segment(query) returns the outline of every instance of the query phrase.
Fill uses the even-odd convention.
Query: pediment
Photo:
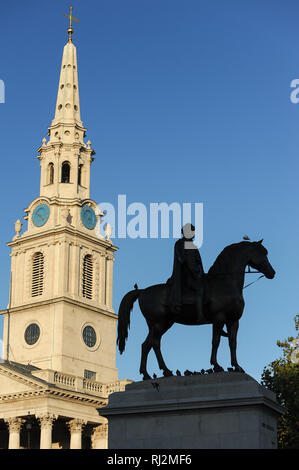
[[[18,372],[11,370],[0,364],[0,399],[2,395],[16,394],[25,392],[41,390],[47,387],[43,384],[37,381],[18,371]]]

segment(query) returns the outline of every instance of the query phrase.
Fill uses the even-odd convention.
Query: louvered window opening
[[[64,183],[69,183],[70,181],[70,164],[67,162],[63,162],[62,166],[61,177],[61,182]]]
[[[32,273],[32,297],[38,296],[42,295],[43,291],[44,273],[44,258],[42,253],[38,252],[33,256]]]
[[[49,165],[49,184],[53,184],[54,182],[54,165],[55,164],[51,163]]]
[[[83,268],[83,276],[82,291],[83,297],[87,298],[88,299],[92,299],[93,293],[93,263],[91,255],[87,255],[84,257]]]

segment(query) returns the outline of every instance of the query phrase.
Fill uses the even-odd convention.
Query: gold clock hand
[[[42,215],[38,213],[40,212],[33,211],[33,213],[39,216],[42,220],[43,222],[44,220],[45,219],[41,216]]]

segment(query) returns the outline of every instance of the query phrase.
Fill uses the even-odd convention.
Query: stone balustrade
[[[90,393],[100,397],[107,398],[110,394],[115,392],[124,391],[127,384],[132,382],[128,380],[119,380],[115,382],[106,384],[92,380],[48,369],[49,370],[43,370],[33,371],[31,374],[53,384],[58,387],[69,390],[78,391],[85,393]]]
[[[102,383],[87,379],[83,379],[83,389],[95,393],[106,396],[106,385],[102,384]]]
[[[73,389],[76,388],[76,378],[77,377],[66,374],[58,372],[54,372],[54,380],[55,384],[59,384],[65,387],[69,387]]]

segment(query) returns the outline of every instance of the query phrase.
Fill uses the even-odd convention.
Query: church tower
[[[95,155],[90,141],[84,142],[86,129],[81,122],[76,48],[72,41],[73,30],[70,22],[68,41],[63,52],[54,118],[49,128],[48,139],[44,138],[38,150],[38,157],[40,164],[40,193],[25,210],[26,230],[22,232],[20,219],[15,224],[16,235],[8,244],[11,248],[11,276],[9,306],[1,312],[4,317],[4,360],[59,372],[98,381],[102,383],[111,383],[117,381],[117,370],[115,364],[116,323],[117,317],[112,308],[113,258],[116,248],[108,238],[101,237],[99,229],[102,214],[94,200],[90,199],[90,169]]]

